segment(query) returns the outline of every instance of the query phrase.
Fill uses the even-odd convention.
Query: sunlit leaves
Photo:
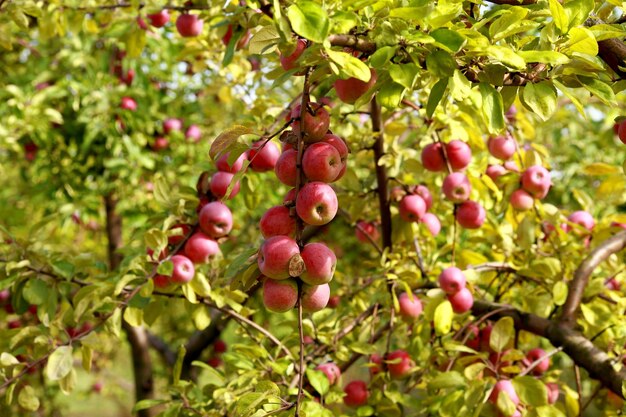
[[[330,26],[328,15],[321,5],[312,1],[305,0],[301,0],[290,6],[287,10],[287,15],[295,32],[301,36],[315,42],[322,43],[328,34]]]

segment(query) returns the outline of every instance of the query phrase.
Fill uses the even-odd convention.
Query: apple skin
[[[619,123],[618,132],[617,130],[618,137],[622,143],[626,144],[626,120]]]
[[[617,291],[619,291],[621,287],[621,285],[619,281],[617,281],[615,277],[611,277],[605,281],[605,287],[610,290]]]
[[[349,150],[344,140],[338,136],[331,134],[326,134],[323,139],[323,142],[331,145],[335,147],[339,153],[341,160],[343,166],[338,175],[334,181],[339,180],[344,175],[347,168],[347,159],[349,152]]]
[[[185,134],[185,138],[190,141],[195,142],[199,142],[202,136],[202,133],[200,127],[194,124],[192,124],[186,129]]]
[[[285,196],[282,203],[295,205],[296,196],[296,192],[295,188],[291,188]]]
[[[277,145],[273,142],[268,142],[260,151],[259,149],[263,142],[264,141],[258,141],[253,144],[251,149],[248,152],[248,158],[250,161],[250,168],[256,172],[264,172],[273,170],[281,153]]]
[[[485,174],[491,178],[493,182],[497,184],[498,182],[499,177],[506,174],[507,173],[507,169],[502,165],[488,165]]]
[[[511,195],[509,200],[511,205],[515,210],[522,211],[526,211],[530,209],[534,206],[534,199],[529,193],[522,189],[519,189],[514,191]]]
[[[169,22],[170,18],[169,11],[166,9],[163,10],[157,13],[152,14],[148,14],[147,17],[149,19],[150,23],[153,27],[160,28],[164,26]]]
[[[219,171],[234,173],[240,172],[243,167],[244,162],[248,156],[246,153],[242,153],[233,163],[231,167],[228,163],[228,160],[230,153],[228,152],[218,158],[216,162],[216,166]]]
[[[304,141],[308,144],[322,141],[327,133],[330,123],[330,116],[328,112],[322,104],[311,102],[309,105],[310,109],[302,113],[300,112],[301,106],[296,106],[292,111],[292,118],[301,118],[292,123],[292,129],[296,135],[299,135],[301,127],[304,134]]]
[[[370,237],[375,243],[379,239],[380,235],[378,229],[374,223],[370,222],[362,221],[357,222],[358,227],[355,230],[356,237],[360,242],[365,243],[370,243]]]
[[[168,287],[172,284],[170,280],[170,277],[165,275],[156,274],[153,278],[155,288],[159,288],[163,289]]]
[[[214,239],[222,237],[228,234],[232,229],[233,223],[232,214],[229,208],[223,203],[218,201],[214,201],[207,204],[202,208],[199,214],[199,226],[203,232]]]
[[[467,229],[476,229],[481,227],[484,222],[486,218],[486,212],[484,208],[478,203],[474,201],[466,201],[457,206],[456,220],[461,226]]]
[[[397,363],[387,363],[387,368],[392,378],[399,379],[407,376],[410,370],[414,365],[409,355],[406,351],[402,350],[397,350],[388,354],[386,361],[392,361],[396,362],[399,358],[401,360]]]
[[[423,310],[423,307],[421,302],[417,295],[413,294],[413,300],[410,298],[408,293],[403,293],[398,297],[399,305],[400,309],[399,310],[400,316],[404,318],[409,320],[414,319],[420,316]]]
[[[518,112],[516,107],[513,103],[506,112],[505,114],[505,118],[506,116],[508,122],[512,124],[515,123],[517,114]]]
[[[466,277],[460,269],[456,267],[448,267],[442,271],[438,278],[438,282],[440,287],[449,295],[453,295],[457,293],[466,287]]]
[[[595,221],[592,215],[586,211],[580,210],[572,213],[568,216],[568,220],[573,223],[577,224],[581,226],[588,231],[592,231],[595,226]]]
[[[307,147],[303,155],[302,165],[305,176],[311,181],[319,181],[329,183],[334,181],[338,176],[344,165],[341,160],[340,154],[334,146],[330,144],[322,142],[314,143]],[[286,184],[294,186],[295,184]]]
[[[297,243],[293,239],[286,236],[272,236],[264,241],[258,253],[258,263],[261,273],[267,277],[277,280],[286,279],[290,277],[289,272],[289,264],[292,257],[300,254],[300,250]]]
[[[330,296],[330,288],[329,284],[313,285],[304,284],[302,288],[302,293],[301,300],[303,311],[311,313],[319,311],[323,309],[327,306]]]
[[[519,405],[520,400],[510,380],[499,380],[495,385],[489,397],[489,401],[494,404],[496,404],[500,392],[504,392],[516,406]]]
[[[424,147],[421,154],[421,158],[422,164],[427,171],[437,172],[444,171],[446,167],[442,146],[440,142],[436,142],[428,145]]]
[[[322,182],[311,182],[304,185],[299,192],[296,199],[296,210],[299,217],[306,223],[310,225],[321,226],[330,222],[336,215],[338,208],[338,202],[337,197],[333,189],[328,185]]]
[[[341,372],[339,367],[335,363],[331,362],[329,362],[318,365],[315,369],[320,371],[324,373],[328,379],[330,384],[331,385],[335,384],[341,376]]]
[[[529,366],[531,364],[535,361],[541,358],[546,356],[546,352],[540,348],[533,348],[527,352],[525,360],[525,365]],[[550,358],[545,358],[536,366],[532,369],[531,374],[535,376],[540,376],[544,374],[548,370],[550,366]]]
[[[193,278],[195,274],[195,269],[193,264],[190,259],[183,255],[175,255],[170,258],[174,266],[171,278],[171,282],[179,284],[184,284],[190,282]]]
[[[558,400],[559,394],[559,387],[557,383],[551,382],[547,382],[546,385],[548,393],[548,404],[554,404]]]
[[[7,324],[8,329],[17,329],[22,327],[22,323],[21,320],[17,319],[12,319],[14,320],[9,320]]]
[[[201,232],[195,232],[188,240],[185,245],[184,254],[195,264],[204,263],[208,263],[211,257],[217,255],[220,251],[219,246],[215,240]]]
[[[431,193],[428,188],[424,185],[419,184],[412,191],[412,193],[421,197],[424,201],[426,205],[426,209],[427,211],[431,209],[433,202],[433,198]]]
[[[533,165],[524,171],[521,177],[522,188],[536,198],[543,199],[547,194],[551,185],[551,177],[549,172],[544,167],[537,165]]]
[[[176,27],[179,33],[183,37],[195,37],[201,34],[203,27],[203,21],[199,19],[197,15],[187,14],[180,14],[176,21]]]
[[[468,335],[465,344],[468,347],[476,351],[480,351],[480,345],[481,341],[480,336],[480,330],[477,325],[473,324],[468,327],[467,332]]]
[[[182,128],[182,122],[180,119],[174,118],[167,118],[163,123],[163,129],[165,134],[169,134],[174,131],[180,131]]]
[[[442,190],[446,198],[453,203],[460,203],[468,200],[471,192],[471,185],[466,175],[459,172],[453,172],[446,177],[443,182]]]
[[[280,205],[272,207],[265,212],[260,221],[259,226],[261,232],[264,238],[268,238],[274,236],[282,235],[294,238],[296,230],[296,219],[290,216],[290,210],[286,206]]]
[[[215,368],[216,368],[220,367],[223,363],[223,362],[220,358],[216,357],[212,357],[207,360],[207,364],[212,367]]]
[[[300,57],[306,48],[307,44],[306,40],[302,39],[298,39],[294,51],[290,55],[284,56],[286,55],[281,55],[280,60],[281,65],[285,71],[290,71],[296,67],[296,62]]]
[[[192,226],[188,224],[179,223],[172,226],[169,230],[172,231],[179,229],[181,230],[174,235],[168,236],[168,244],[174,246],[175,246],[182,242],[185,238],[185,237],[189,235],[192,230]]]
[[[169,146],[169,141],[164,137],[156,137],[152,147],[153,150],[158,152],[167,149]]]
[[[137,107],[137,103],[136,102],[133,98],[125,96],[126,97],[122,97],[120,107],[125,110],[136,111]]]
[[[213,345],[213,351],[218,354],[225,353],[227,350],[227,344],[222,340],[217,340]]]
[[[383,359],[381,355],[375,353],[371,355],[370,356],[370,362],[374,364],[374,366],[370,366],[369,369],[370,375],[373,376],[383,371],[384,367]]]
[[[344,387],[344,391],[345,395],[343,398],[344,404],[349,407],[357,407],[362,406],[367,404],[369,396],[369,392],[367,388],[367,384],[361,380],[356,380],[351,382]]]
[[[400,216],[404,221],[409,222],[418,222],[424,215],[426,211],[426,204],[421,196],[415,195],[408,195],[403,197],[399,204],[399,212]]]
[[[334,83],[334,88],[337,94],[337,97],[343,102],[347,104],[353,104],[370,89],[374,86],[377,80],[377,75],[375,69],[370,69],[371,75],[369,81],[365,82],[353,77],[346,79],[337,79]]]
[[[225,198],[229,186],[233,180],[234,174],[227,172],[222,171],[218,171],[212,176],[210,184],[210,189],[212,194],[218,198]],[[238,193],[240,189],[240,183],[238,180],[233,187],[230,193],[226,198],[231,199],[235,197]]]
[[[298,300],[298,283],[293,279],[280,280],[280,281],[267,278],[263,284],[263,302],[265,307],[270,311],[278,313],[284,313],[294,308]]]
[[[305,265],[306,269],[300,276],[300,279],[307,284],[312,285],[319,285],[327,283],[331,281],[335,271],[337,260],[334,252],[323,243],[308,243],[302,250],[301,255]]]
[[[277,177],[282,183],[291,187],[295,187],[298,173],[297,172],[297,150],[292,148],[290,149],[284,150],[278,159],[275,165],[274,170]]]
[[[327,307],[330,308],[337,308],[341,301],[341,297],[338,295],[334,295],[329,298],[329,301]]]
[[[517,145],[515,140],[512,136],[508,135],[500,136],[490,137],[487,144],[489,152],[492,156],[504,161],[509,160],[515,153],[517,149]]]
[[[514,160],[508,160],[510,161],[505,161],[503,164],[504,168],[511,172],[515,172],[519,174],[520,170],[517,164]]]
[[[128,86],[130,86],[132,83],[134,79],[135,75],[135,71],[132,69],[128,69],[125,75],[121,75],[120,78],[121,81]]]
[[[446,144],[446,153],[448,157],[449,162],[453,170],[461,170],[467,167],[471,161],[472,156],[472,152],[470,147],[464,142],[460,140],[453,140]]]
[[[473,305],[474,301],[472,293],[466,288],[462,288],[460,291],[452,295],[448,295],[448,299],[452,305],[453,309],[455,313],[460,314],[464,313],[470,310]]]
[[[432,236],[436,236],[440,233],[441,229],[441,224],[439,218],[435,214],[426,212],[420,220],[420,223],[425,224]]]

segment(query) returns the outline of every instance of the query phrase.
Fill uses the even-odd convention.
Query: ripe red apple
[[[339,175],[344,166],[338,151],[333,145],[322,142],[314,143],[307,147],[303,155],[302,165],[305,175],[310,181],[333,182]],[[286,185],[295,185],[295,183]]]
[[[518,173],[521,171],[520,170],[517,164],[514,160],[508,160],[510,161],[505,161],[503,164],[504,168],[508,170],[509,171]]]
[[[145,21],[141,16],[137,16],[136,20],[139,27],[143,30],[148,30],[148,26]]]
[[[568,220],[573,223],[577,224],[581,226],[588,231],[592,231],[595,225],[594,219],[592,215],[586,211],[580,210],[581,211],[576,211],[572,213],[568,216]]]
[[[278,179],[284,184],[293,187],[296,185],[297,175],[297,150],[290,148],[291,149],[284,150],[278,159],[274,167],[275,173]]]
[[[219,246],[215,240],[201,232],[195,232],[188,240],[185,245],[184,254],[194,263],[208,263],[209,259],[220,252]]]
[[[171,232],[176,232],[168,237],[168,244],[173,246],[177,245],[183,241],[187,235],[189,235],[192,229],[192,226],[188,224],[179,223],[172,226],[169,230]]]
[[[192,124],[186,129],[185,134],[185,138],[188,140],[196,143],[200,141],[202,134],[199,126]]]
[[[218,354],[225,353],[227,349],[227,344],[223,341],[218,339],[213,345],[213,351]]]
[[[383,371],[384,367],[383,359],[381,355],[375,353],[371,355],[370,356],[370,362],[375,365],[369,367],[369,371],[372,376],[378,374]]]
[[[338,136],[331,134],[326,134],[323,139],[323,142],[327,143],[335,147],[339,153],[341,160],[342,164],[342,168],[337,176],[334,181],[339,180],[344,174],[347,168],[347,159],[349,152],[349,150],[344,140]]]
[[[296,192],[295,188],[292,188],[285,196],[282,203],[295,205],[296,196]]]
[[[432,236],[436,236],[440,233],[441,229],[441,224],[439,218],[435,214],[431,213],[425,213],[420,220],[420,223],[424,223]]]
[[[182,122],[180,119],[174,118],[167,118],[163,123],[163,129],[165,134],[169,134],[174,131],[180,131],[182,128]]]
[[[466,175],[459,172],[453,172],[445,178],[442,186],[442,190],[446,198],[454,203],[460,203],[468,200],[471,192],[471,185]]]
[[[409,355],[406,351],[402,350],[397,350],[390,353],[387,357],[387,368],[392,378],[397,379],[402,378],[407,376],[410,370],[414,365],[414,364]]]
[[[290,55],[284,56],[286,55],[281,55],[280,60],[281,65],[285,71],[293,70],[296,66],[296,62],[300,57],[306,48],[307,44],[306,40],[302,39],[298,39],[294,51]]]
[[[398,298],[400,310],[399,309],[400,316],[406,319],[414,319],[420,316],[423,310],[422,304],[419,298],[414,293],[412,296],[412,300],[408,293],[402,293]]]
[[[621,285],[619,281],[614,277],[611,277],[605,281],[605,287],[610,290],[617,291],[619,291],[621,287]]]
[[[286,312],[294,308],[298,300],[298,287],[297,283],[294,279],[276,280],[266,278],[263,284],[263,302],[265,307],[270,311],[278,313]]]
[[[310,243],[305,245],[301,253],[306,269],[300,276],[301,280],[310,285],[320,285],[331,281],[335,271],[337,260],[334,252],[323,243]]]
[[[212,367],[215,368],[216,368],[220,367],[223,363],[223,361],[218,357],[212,357],[207,360],[207,364]]]
[[[334,295],[329,298],[329,301],[327,307],[330,308],[337,308],[341,301],[341,297],[338,295]]]
[[[452,306],[455,313],[459,314],[464,313],[470,310],[473,305],[474,301],[472,293],[466,288],[462,288],[460,291],[452,295],[448,295],[448,299]]]
[[[337,79],[334,83],[334,88],[339,99],[345,103],[349,104],[353,104],[370,89],[374,86],[377,80],[377,75],[375,69],[370,69],[371,73],[369,81],[365,82],[353,77],[346,79]]]
[[[203,21],[199,19],[197,15],[182,13],[177,19],[176,23],[176,27],[180,35],[184,37],[195,37],[201,34],[203,27]]]
[[[291,237],[295,237],[296,225],[296,219],[290,216],[290,210],[286,206],[280,205],[269,208],[262,217],[259,224],[261,232],[264,238],[268,238],[272,236],[282,235]]]
[[[225,197],[229,186],[234,178],[234,174],[227,172],[222,171],[218,171],[214,173],[211,179],[210,186],[211,193],[218,198],[222,198]],[[240,189],[240,182],[236,181],[230,193],[226,198],[231,199],[235,197],[238,193]]]
[[[510,380],[499,380],[495,385],[489,397],[489,401],[496,405],[498,397],[501,392],[508,396],[509,398],[516,406],[519,405],[520,400]]]
[[[626,120],[625,120],[621,122],[620,121],[618,131],[617,133],[619,138],[622,143],[626,144]]]
[[[505,161],[511,158],[515,153],[517,149],[517,145],[515,139],[511,136],[507,134],[502,136],[490,137],[488,141],[488,149],[491,155],[497,158]]]
[[[302,288],[302,293],[301,300],[303,311],[313,313],[323,309],[327,306],[330,296],[330,288],[328,284],[312,285],[304,284]]]
[[[486,175],[490,177],[494,183],[498,183],[497,182],[500,176],[504,175],[507,173],[507,169],[502,165],[488,165],[487,169],[486,170]]]
[[[292,111],[292,118],[301,118],[292,123],[292,129],[296,135],[300,135],[300,129],[302,128],[305,143],[312,143],[322,141],[327,132],[330,124],[330,115],[323,105],[318,103],[309,103],[309,108],[301,114],[300,110],[301,106],[296,106]]]
[[[357,222],[358,227],[355,230],[356,238],[361,242],[366,243],[370,243],[370,239],[368,239],[368,235],[374,242],[378,240],[380,236],[378,229],[374,223],[370,222],[362,221]]]
[[[286,236],[272,236],[264,241],[258,253],[258,262],[259,268],[262,274],[270,278],[279,280],[289,278],[289,268],[290,260],[295,256],[300,254],[300,250],[297,243],[293,239]]]
[[[471,148],[464,142],[460,140],[453,140],[446,144],[446,153],[450,164],[453,170],[461,170],[467,167],[471,161],[472,153]]]
[[[199,214],[199,225],[202,231],[212,238],[218,238],[226,235],[231,231],[233,224],[232,214],[229,208],[223,203],[218,201],[214,201],[207,204],[202,208]]]
[[[484,208],[478,203],[474,201],[465,201],[457,207],[456,217],[456,221],[463,227],[467,229],[473,229],[480,228],[484,222],[486,217],[486,212]]]
[[[515,210],[524,211],[528,210],[532,208],[534,204],[534,199],[529,193],[522,189],[518,189],[513,192],[510,197],[510,204]]]
[[[546,353],[543,349],[539,348],[533,348],[527,352],[524,364],[528,366],[537,360],[545,358],[534,367],[531,372],[533,376],[540,376],[548,370],[550,366],[550,358],[546,357]]]
[[[28,142],[24,144],[25,159],[32,162],[35,158],[37,154],[39,148],[38,145],[31,141]]]
[[[136,111],[137,107],[137,103],[136,102],[133,98],[125,96],[126,97],[122,97],[120,107],[125,110]]]
[[[465,344],[468,347],[476,351],[480,351],[480,341],[481,343],[480,335],[480,331],[477,325],[471,324],[467,329],[467,333],[468,335]]]
[[[268,142],[263,148],[259,150],[264,141],[257,141],[252,146],[252,147],[248,152],[248,157],[250,161],[250,167],[257,172],[263,172],[273,170],[280,155],[280,151],[277,145],[273,142]]]
[[[7,325],[8,329],[17,329],[21,327],[22,327],[22,322],[18,319],[12,319],[7,322]]]
[[[525,170],[521,178],[522,187],[530,194],[539,199],[543,199],[547,194],[551,185],[551,177],[549,172],[544,167],[537,165],[533,165]]]
[[[328,379],[330,384],[331,385],[335,384],[341,376],[341,372],[339,367],[335,363],[331,362],[329,362],[318,365],[315,369],[320,371],[324,373]]]
[[[426,170],[435,172],[444,171],[446,167],[446,164],[441,143],[436,142],[428,145],[424,147],[422,151],[421,158],[422,164]]]
[[[463,272],[459,268],[455,267],[448,267],[441,272],[438,278],[438,282],[440,287],[449,295],[453,295],[457,293],[466,287],[466,278]]]
[[[351,382],[344,387],[344,391],[345,395],[343,399],[346,406],[351,407],[357,407],[361,406],[366,405],[369,397],[369,392],[367,388],[367,384],[363,381],[359,380],[356,380]]]
[[[167,9],[165,9],[157,13],[152,14],[148,14],[147,17],[149,20],[151,25],[157,28],[160,28],[164,26],[169,22],[170,17],[169,13]]]
[[[167,149],[169,145],[169,143],[167,139],[163,137],[156,137],[154,141],[152,148],[154,151],[161,151]]]
[[[304,185],[299,192],[296,199],[296,210],[299,217],[307,224],[319,226],[329,223],[336,215],[338,208],[338,202],[337,197],[333,189],[327,184],[320,182],[311,182]]]
[[[170,258],[174,266],[171,278],[171,282],[175,283],[182,284],[190,282],[193,278],[195,274],[195,269],[193,264],[191,260],[185,256],[181,255],[175,255]]]
[[[424,201],[426,205],[426,210],[430,210],[432,206],[433,202],[433,198],[431,193],[428,188],[424,185],[421,185],[421,184],[414,187],[412,187],[412,194],[414,194],[420,196]]]
[[[248,157],[246,153],[242,153],[233,163],[232,166],[228,164],[228,159],[231,153],[227,152],[217,159],[216,166],[219,171],[229,172],[234,174],[240,171],[243,167],[244,162]]]
[[[101,393],[101,392],[103,388],[103,383],[100,381],[96,381],[92,386],[92,391],[96,393]]]
[[[166,288],[170,286],[172,284],[169,276],[157,274],[153,278],[153,280],[155,288]]]
[[[416,222],[420,220],[424,215],[426,211],[426,204],[421,196],[415,195],[407,195],[399,202],[399,212],[400,216],[404,221],[409,222]]]

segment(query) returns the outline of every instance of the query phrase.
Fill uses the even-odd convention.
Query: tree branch
[[[147,339],[150,346],[156,350],[161,356],[168,367],[173,367],[176,361],[176,354],[165,341],[158,336],[150,332],[146,332]]]
[[[576,320],[576,313],[579,307],[587,284],[591,275],[598,265],[614,254],[622,250],[626,247],[626,231],[622,231],[601,243],[592,251],[578,267],[569,286],[568,296],[562,309],[561,318],[562,323],[567,326],[573,326]]]

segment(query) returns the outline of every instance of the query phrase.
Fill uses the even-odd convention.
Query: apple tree
[[[314,1],[156,1],[0,0],[0,162],[0,353],[0,415],[279,416],[524,416],[539,417],[619,415],[624,411],[626,326],[625,309],[626,181],[622,167],[626,130],[625,4],[614,1],[570,0]]]

